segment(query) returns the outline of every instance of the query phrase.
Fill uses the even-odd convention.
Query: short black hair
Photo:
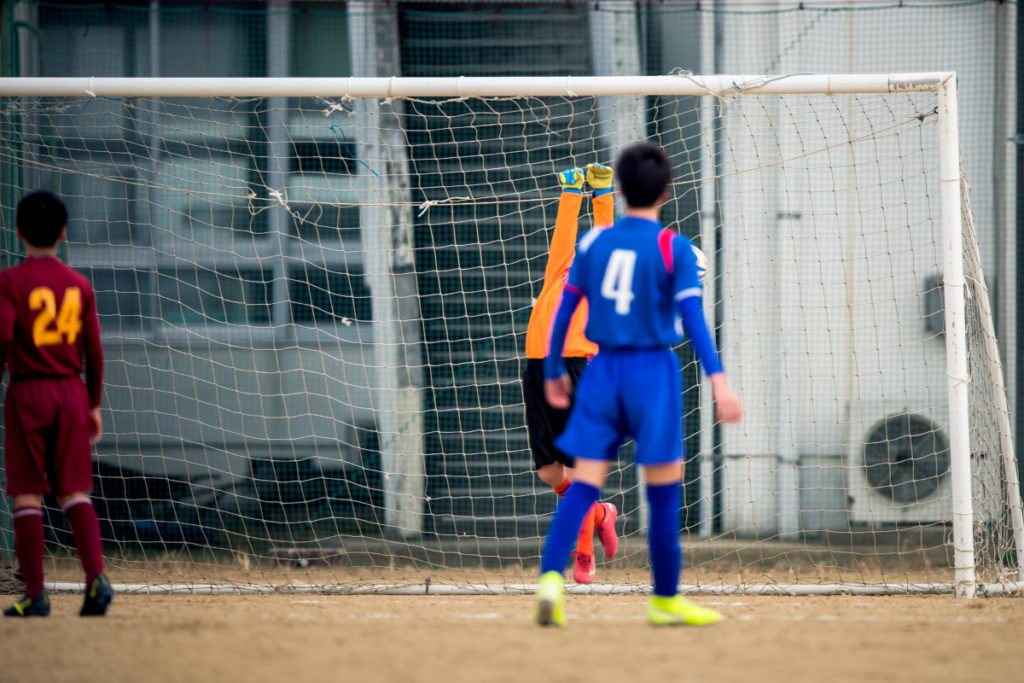
[[[53,193],[43,190],[38,190],[24,196],[18,204],[16,212],[16,226],[19,233],[26,242],[34,247],[49,248],[56,244],[62,231],[66,226],[68,214],[65,206],[61,199]]]
[[[648,142],[638,142],[627,147],[620,153],[615,166],[615,174],[618,179],[621,190],[629,207],[638,208],[648,208],[656,205],[671,181],[671,165],[661,146]]]

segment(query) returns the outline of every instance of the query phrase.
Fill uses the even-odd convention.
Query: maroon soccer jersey
[[[84,364],[89,397],[89,407],[98,407],[101,399],[103,359],[94,293],[87,279],[54,257],[38,256],[28,258],[19,265],[0,271],[0,343],[7,347],[7,364],[12,380],[82,376]]]
[[[11,377],[4,403],[4,454],[8,495],[57,493],[58,497],[92,489],[92,469],[89,409],[100,406],[103,360],[94,294],[88,280],[52,256],[29,257],[19,265],[0,272],[0,374],[5,360]],[[80,379],[84,368],[87,383]]]

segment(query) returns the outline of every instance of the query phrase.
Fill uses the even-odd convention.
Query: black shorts
[[[573,457],[564,453],[555,446],[554,441],[565,429],[571,409],[555,409],[547,401],[544,394],[544,378],[543,359],[528,359],[526,369],[522,377],[523,396],[526,410],[526,421],[530,446],[536,468],[558,462],[572,468],[575,462]],[[575,397],[575,389],[582,373],[588,362],[587,358],[574,357],[562,359],[573,388],[572,402]]]

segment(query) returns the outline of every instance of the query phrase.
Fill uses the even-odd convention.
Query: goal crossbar
[[[815,75],[803,74],[783,76],[753,75],[701,75],[553,77],[449,77],[429,78],[405,77],[383,78],[162,78],[74,77],[0,78],[0,96],[65,97],[338,97],[344,98],[433,97],[507,97],[552,96],[577,97],[627,95],[705,95],[722,96],[735,93],[792,94],[888,93],[938,90],[947,84],[956,82],[953,72],[924,72],[920,73]]]

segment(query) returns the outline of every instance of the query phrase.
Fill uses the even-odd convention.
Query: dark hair
[[[638,208],[646,208],[653,207],[661,197],[671,180],[671,168],[668,158],[659,146],[648,142],[638,142],[627,147],[620,153],[615,166],[615,174],[618,179],[621,190],[629,207]]]
[[[35,247],[46,248],[54,246],[66,224],[68,215],[64,203],[53,193],[43,190],[39,190],[24,196],[18,204],[16,214],[16,227],[22,238],[29,244]]]

